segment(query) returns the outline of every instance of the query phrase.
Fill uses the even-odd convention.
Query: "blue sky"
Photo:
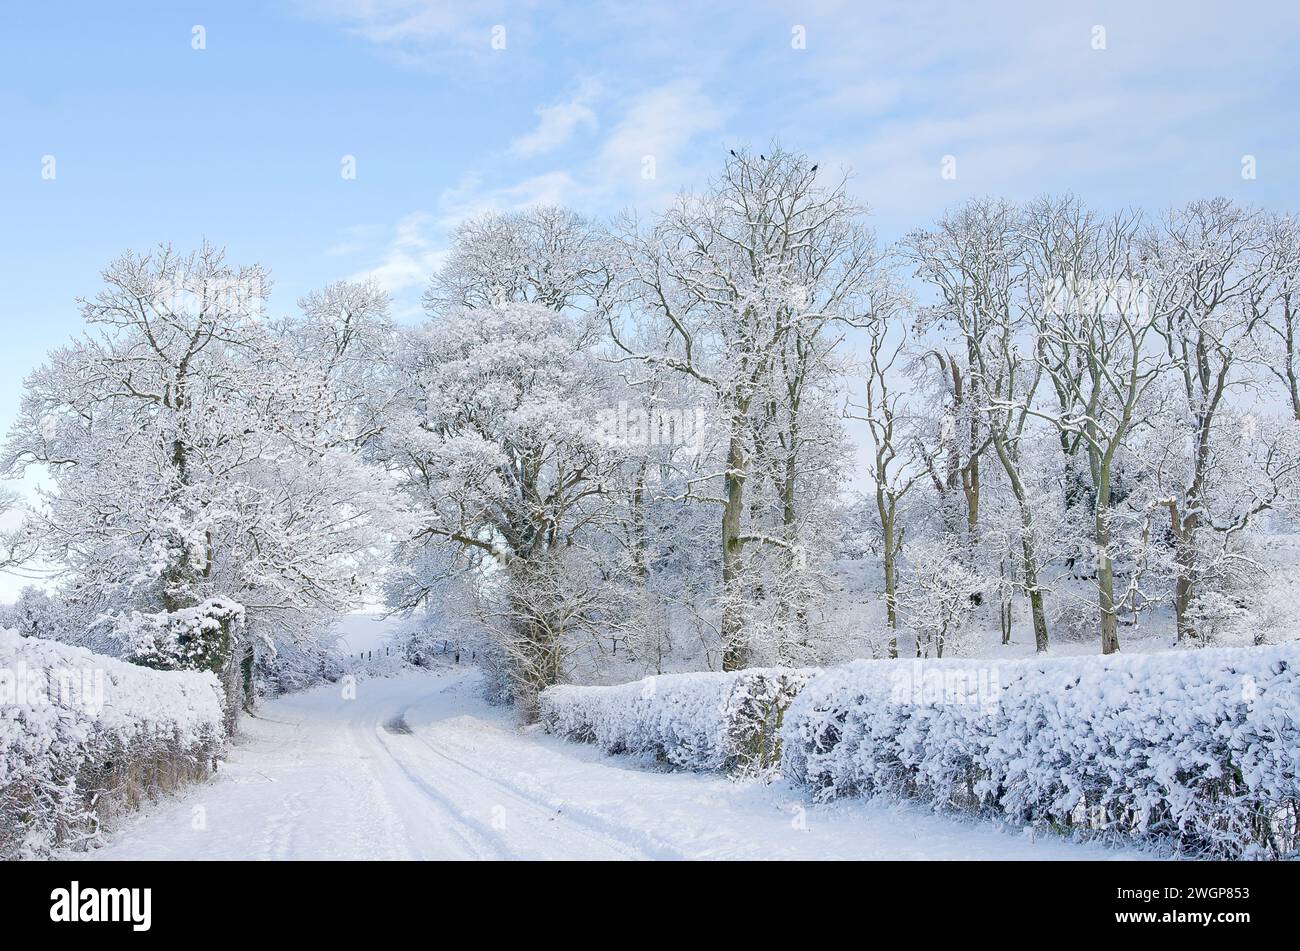
[[[1071,190],[1100,204],[1159,205],[1221,193],[1272,207],[1300,210],[1296,88],[1300,11],[1291,3],[916,3],[455,3],[430,0],[265,0],[261,2],[119,2],[7,4],[0,39],[0,318],[0,425],[12,419],[24,373],[79,326],[74,299],[97,289],[99,269],[120,251],[169,241],[187,249],[207,236],[239,262],[263,262],[276,277],[275,310],[288,311],[299,294],[333,279],[373,273],[390,288],[408,317],[456,219],[479,210],[558,200],[593,214],[657,207],[682,186],[702,183],[734,144],[779,141],[812,154],[827,171],[852,168],[854,192],[873,208],[882,237],[893,238],[970,194],[1026,195]],[[1244,182],[1240,160],[1255,155],[1258,178]],[[957,180],[939,176],[944,155],[956,157]],[[356,157],[356,180],[340,175],[344,155]],[[644,155],[655,156],[655,179],[641,177]],[[40,177],[46,155],[55,157],[56,179]],[[194,26],[204,27],[206,49],[192,49]],[[504,27],[505,49],[491,46],[496,26]],[[807,48],[795,49],[795,27],[803,27]],[[1097,26],[1105,29],[1105,49],[1094,49]]]

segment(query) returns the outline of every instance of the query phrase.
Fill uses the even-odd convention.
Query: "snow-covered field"
[[[520,727],[511,711],[489,706],[479,696],[477,671],[465,668],[360,681],[351,700],[335,685],[270,701],[242,725],[243,733],[216,778],[179,798],[153,806],[108,836],[105,846],[83,856],[95,859],[814,859],[1119,859],[1145,857],[1142,853],[1040,838],[931,814],[920,807],[856,802],[815,807],[783,783],[738,782],[714,775],[665,771]]]

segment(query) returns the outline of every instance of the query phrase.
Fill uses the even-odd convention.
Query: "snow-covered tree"
[[[1019,576],[1030,605],[1036,649],[1045,652],[1049,641],[1044,595],[1039,579],[1044,569],[1039,528],[1022,458],[1022,442],[1044,370],[1033,354],[1033,336],[1027,310],[1043,303],[1027,288],[1025,253],[1021,243],[1019,210],[1003,201],[973,201],[945,217],[934,231],[913,233],[908,243],[908,255],[916,263],[917,275],[939,291],[939,301],[925,310],[928,320],[951,324],[959,335],[971,369],[973,408],[1004,472],[1020,514]]]
[[[289,359],[308,374],[300,380],[305,391],[298,407],[313,414],[302,419],[310,439],[335,447],[363,447],[381,428],[391,395],[385,375],[388,357],[395,345],[395,330],[389,316],[390,298],[373,280],[335,282],[298,300],[299,313],[279,322],[276,333]]]
[[[721,452],[714,471],[701,473],[692,484],[691,499],[719,506],[720,515],[721,582],[719,595],[723,669],[740,669],[752,661],[754,629],[745,623],[745,608],[766,589],[753,572],[762,569],[764,549],[782,553],[788,573],[819,547],[816,530],[801,534],[801,527],[819,524],[810,507],[828,498],[842,444],[834,431],[835,405],[816,397],[837,347],[837,327],[858,317],[861,292],[878,274],[880,256],[843,184],[820,185],[814,164],[806,157],[773,147],[768,155],[737,151],[704,193],[683,195],[646,231],[631,219],[622,228],[622,285],[631,313],[609,325],[624,360],[679,374],[696,385],[720,423]],[[798,596],[781,611],[794,619],[807,609]],[[652,327],[639,343],[628,336],[627,323]]]
[[[916,657],[963,655],[971,650],[970,623],[976,608],[970,592],[982,589],[986,581],[965,564],[951,538],[915,542],[909,546],[907,561],[907,580],[899,600],[905,628],[913,634]]]
[[[901,378],[899,365],[908,347],[907,329],[898,306],[887,306],[882,302],[865,326],[867,352],[863,364],[863,383],[860,401],[850,403],[846,414],[866,424],[871,442],[871,483],[880,538],[881,563],[886,619],[888,656],[897,657],[898,599],[900,561],[906,530],[900,505],[922,477],[927,467],[909,451],[911,443],[907,429],[912,422],[902,389],[905,380]]]
[[[571,210],[554,206],[540,206],[514,212],[490,212],[463,221],[452,233],[452,247],[425,294],[425,307],[434,312],[457,307],[484,307],[505,303],[533,303],[556,311],[586,305],[600,297],[609,284],[608,238],[597,224]]]
[[[1027,207],[1024,218],[1031,295],[1045,304],[1030,311],[1035,336],[1034,355],[1058,397],[1055,404],[1029,411],[1053,424],[1072,446],[1079,446],[1086,457],[1091,481],[1092,539],[1103,654],[1119,650],[1114,543],[1113,508],[1119,459],[1135,427],[1141,425],[1141,407],[1168,364],[1149,297],[1142,288],[1137,237],[1140,225],[1137,215],[1127,212],[1104,216],[1090,210],[1075,198],[1037,200]]]
[[[385,507],[375,481],[320,422],[331,414],[322,354],[292,346],[262,314],[270,280],[261,267],[232,268],[220,250],[207,245],[185,256],[165,246],[150,254],[125,254],[105,270],[103,291],[80,302],[87,333],[53,353],[28,380],[22,408],[6,447],[6,469],[19,475],[32,465],[43,467],[51,484],[30,516],[46,560],[63,568],[63,594],[83,612],[119,618],[124,637],[147,626],[145,620],[196,611],[217,599],[240,607],[238,614],[264,643],[310,631],[316,619],[355,605],[375,547],[374,529]],[[252,646],[250,639],[225,624],[206,625],[194,636],[214,641],[184,655],[227,674]]]
[[[44,638],[82,644],[81,636],[85,632],[69,630],[67,625],[69,620],[65,606],[48,592],[35,586],[25,586],[12,604],[0,606],[0,627],[14,629],[23,636]]]
[[[1263,258],[1269,273],[1272,293],[1257,328],[1263,341],[1262,355],[1264,369],[1280,383],[1294,418],[1300,422],[1300,222],[1292,215],[1265,215],[1262,225]]]
[[[504,571],[500,584],[507,600],[521,600],[510,610],[517,623],[513,630],[536,656],[522,665],[522,647],[509,648],[520,665],[511,668],[524,698],[553,682],[562,668],[556,629],[528,616],[525,595],[539,579],[556,580],[544,570],[565,550],[583,545],[586,536],[609,523],[608,486],[621,461],[617,448],[604,439],[599,423],[606,401],[603,394],[607,369],[590,350],[579,321],[545,306],[518,303],[449,311],[401,334],[395,356],[393,386],[401,388],[401,398],[376,448],[407,498],[411,520],[399,553],[407,560],[423,558],[426,546],[454,545],[466,561],[489,577]],[[428,596],[416,585],[407,588],[405,607],[413,607]]]
[[[1262,254],[1264,236],[1258,214],[1241,208],[1224,199],[1193,202],[1169,214],[1143,237],[1145,271],[1159,332],[1167,349],[1178,409],[1166,417],[1186,449],[1180,460],[1171,459],[1180,483],[1160,501],[1168,509],[1177,562],[1174,603],[1179,642],[1194,635],[1187,609],[1197,595],[1202,573],[1199,555],[1205,512],[1217,487],[1213,483],[1214,469],[1221,467],[1215,441],[1222,417],[1231,411],[1234,395],[1243,400],[1255,386],[1251,373],[1258,325],[1266,309],[1266,298],[1272,294],[1270,274]]]

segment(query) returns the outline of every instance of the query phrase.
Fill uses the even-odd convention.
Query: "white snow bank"
[[[680,768],[753,773],[775,766],[780,760],[779,736],[785,710],[814,671],[788,668],[756,668],[732,673],[694,673],[654,676],[632,683],[615,686],[557,686],[546,689],[540,696],[541,719],[548,731],[577,741],[594,742],[610,753],[649,753]]]
[[[54,641],[23,637],[0,628],[0,859],[36,856],[94,835],[100,824],[118,812],[136,807],[143,798],[207,776],[224,743],[222,693],[218,679],[211,673],[155,671]]]
[[[1300,798],[1300,644],[1265,648],[1206,650],[1148,655],[1015,660],[861,661],[827,671],[811,681],[788,709],[783,732],[784,772],[824,800],[842,796],[886,796],[926,799],[940,808],[966,809],[1014,823],[1136,840],[1188,853],[1226,857],[1280,857],[1296,854]]]

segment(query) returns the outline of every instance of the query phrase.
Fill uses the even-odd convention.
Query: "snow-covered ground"
[[[518,858],[559,859],[786,859],[1085,859],[1138,857],[1140,853],[1040,838],[931,814],[922,808],[855,802],[814,807],[786,784],[742,783],[712,775],[662,771],[520,727],[510,711],[489,706],[479,696],[477,671],[460,669],[362,680],[349,701],[335,685],[266,702],[256,718],[244,720],[243,733],[215,780],[126,821],[90,859],[421,859]]]

